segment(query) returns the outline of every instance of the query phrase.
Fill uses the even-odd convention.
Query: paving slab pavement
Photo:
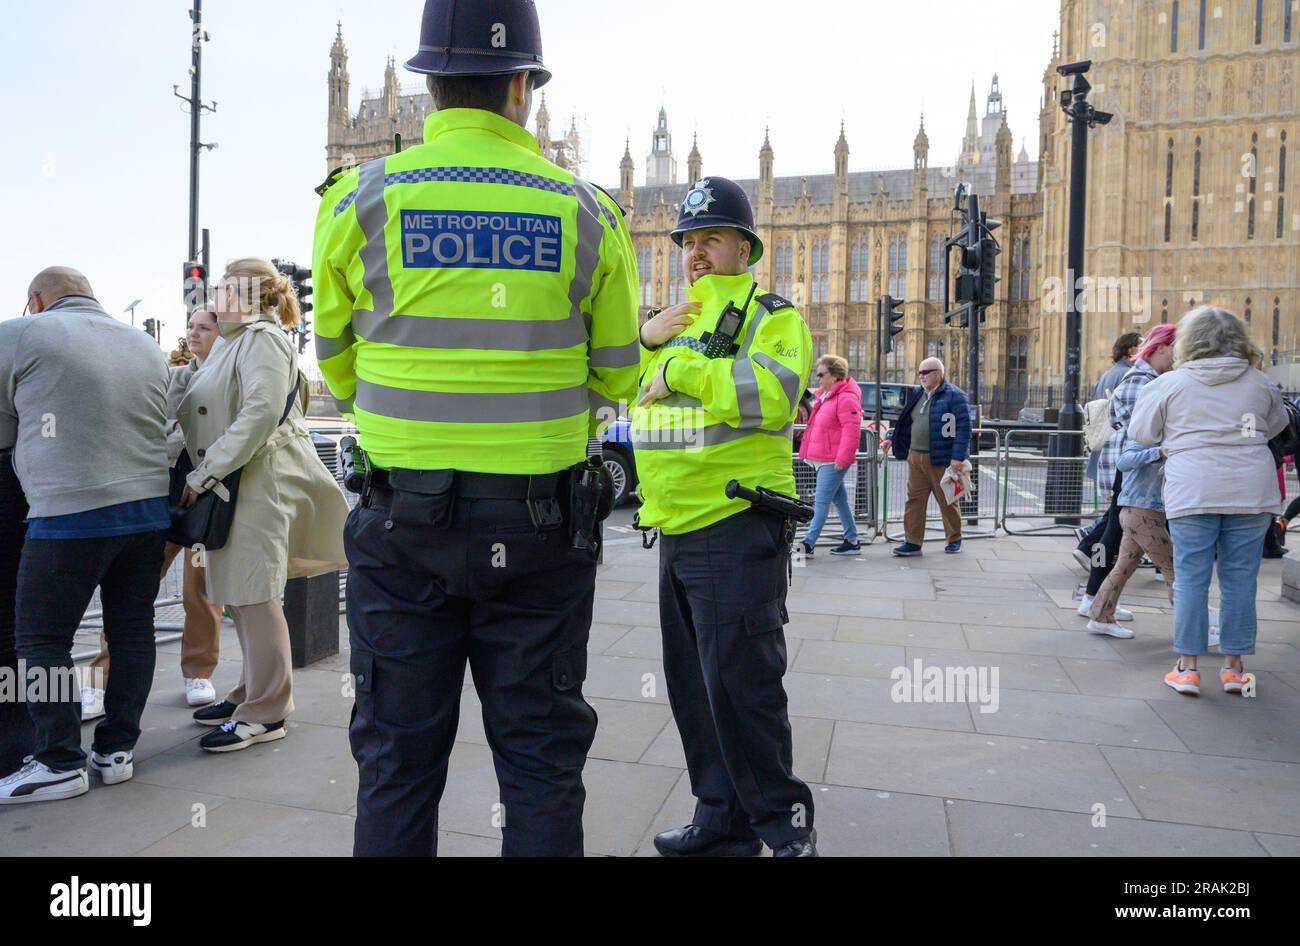
[[[1094,636],[1074,612],[1081,574],[1071,561],[1067,537],[999,535],[947,556],[935,549],[903,562],[879,539],[854,558],[819,555],[795,569],[788,606],[786,686],[794,738],[794,769],[812,788],[822,854],[881,856],[1157,855],[1300,856],[1300,607],[1279,595],[1281,562],[1265,561],[1261,569],[1259,646],[1247,666],[1258,674],[1258,697],[1244,700],[1207,687],[1200,699],[1181,697],[1159,682],[1171,660],[1172,617],[1164,586],[1139,570],[1123,599],[1136,613],[1132,641]],[[160,645],[154,685],[143,719],[134,779],[68,801],[0,809],[0,853],[171,856],[346,855],[350,852],[357,780],[346,732],[351,709],[346,622],[340,617],[341,653],[295,673],[295,711],[287,740],[224,756],[203,754],[181,688],[178,641]],[[626,539],[609,545],[599,575],[584,692],[601,719],[586,771],[586,849],[593,856],[654,856],[653,834],[688,821],[694,804],[663,677],[657,618],[657,555]],[[477,695],[467,673],[460,726],[440,815],[439,852],[449,857],[499,854],[497,788]],[[219,696],[238,679],[241,653],[228,622],[215,678]],[[991,681],[997,671],[996,705],[940,684],[947,678]],[[909,678],[916,668],[938,671],[937,689],[928,694]]]

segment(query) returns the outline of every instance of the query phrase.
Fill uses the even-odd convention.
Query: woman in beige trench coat
[[[200,747],[215,752],[231,751],[285,737],[285,720],[293,708],[290,644],[280,597],[288,578],[316,575],[346,567],[342,535],[348,508],[340,489],[315,452],[304,420],[308,397],[300,381],[295,348],[282,330],[298,324],[299,309],[292,285],[265,260],[243,258],[229,264],[217,292],[220,331],[224,340],[193,380],[176,413],[194,469],[187,478],[186,503],[209,489],[224,497],[223,479],[242,467],[228,542],[220,549],[204,552],[208,598],[230,608],[243,654],[241,681],[222,701],[195,712],[195,721],[219,728],[203,737]],[[294,393],[287,418],[280,424],[291,389]]]

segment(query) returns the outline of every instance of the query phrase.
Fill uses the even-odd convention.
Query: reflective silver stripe
[[[599,415],[602,420],[613,420],[623,413],[623,408],[628,406],[612,400],[592,389],[588,388],[588,403],[591,414],[598,417],[598,411],[605,410],[605,414]]]
[[[791,411],[796,410],[800,396],[800,379],[796,373],[762,351],[754,355],[753,360],[765,367],[776,376],[783,389]]]
[[[478,349],[500,351],[538,351],[567,348],[587,342],[587,335],[579,319],[543,320],[396,315],[385,317],[369,310],[353,310],[352,319],[354,330],[367,341],[415,348]]]
[[[589,315],[585,322],[581,304],[591,291],[594,275],[598,264],[603,230],[599,215],[599,203],[593,187],[587,182],[575,177],[574,185],[579,205],[577,216],[577,238],[575,248],[575,271],[569,287],[570,318],[576,322],[581,322],[590,336]]]
[[[355,342],[355,336],[351,326],[346,326],[340,336],[336,338],[330,338],[315,334],[314,339],[314,350],[317,361],[323,361],[334,357],[349,349]]]
[[[675,450],[698,449],[737,441],[753,435],[761,435],[782,438],[788,441],[792,440],[793,424],[789,424],[777,431],[748,428],[735,428],[723,423],[709,426],[700,431],[696,428],[661,428],[650,430],[633,428],[632,435],[635,450]]]
[[[366,240],[359,253],[363,266],[363,285],[373,298],[375,316],[389,316],[393,311],[393,289],[388,270],[385,230],[387,219],[387,210],[384,195],[385,186],[384,171],[385,157],[360,165],[358,195],[356,202],[356,215]]]
[[[749,351],[756,336],[758,327],[766,313],[766,309],[760,305],[755,308],[754,318],[750,325],[741,348],[736,354],[733,366],[733,376],[740,416],[739,427],[760,427],[763,422],[762,409],[754,367],[749,357]]]
[[[358,378],[356,399],[360,407],[367,412],[404,420],[465,423],[499,423],[548,421],[569,418],[586,412],[588,408],[588,389],[585,384],[563,389],[536,392],[500,393],[469,392],[461,393],[406,390],[377,384]]]
[[[640,343],[636,339],[624,345],[618,346],[607,346],[589,349],[589,365],[594,368],[622,368],[640,365]]]

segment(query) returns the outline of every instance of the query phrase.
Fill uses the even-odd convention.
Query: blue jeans
[[[803,541],[810,545],[815,545],[828,517],[830,504],[834,503],[841,522],[845,540],[851,543],[858,542],[858,536],[844,481],[849,468],[842,470],[837,469],[834,463],[826,463],[817,468],[814,504],[814,514]]]
[[[1202,514],[1168,519],[1174,550],[1174,622],[1173,647],[1176,653],[1200,656],[1208,653],[1208,591],[1216,557],[1220,589],[1220,653],[1226,655],[1245,655],[1255,653],[1256,623],[1256,584],[1265,533],[1271,517],[1269,513],[1249,514]]]

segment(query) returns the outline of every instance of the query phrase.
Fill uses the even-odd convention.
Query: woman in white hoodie
[[[1225,309],[1203,306],[1188,313],[1179,323],[1175,349],[1176,369],[1147,384],[1140,393],[1129,426],[1129,439],[1163,448],[1166,457],[1163,500],[1174,547],[1174,647],[1179,659],[1164,681],[1179,693],[1200,694],[1197,656],[1208,653],[1208,594],[1211,575],[1217,564],[1220,592],[1220,651],[1225,661],[1219,677],[1226,693],[1242,692],[1243,655],[1254,654],[1256,631],[1256,583],[1265,532],[1281,503],[1268,440],[1287,424],[1278,388],[1258,369],[1263,357],[1240,320]]]

